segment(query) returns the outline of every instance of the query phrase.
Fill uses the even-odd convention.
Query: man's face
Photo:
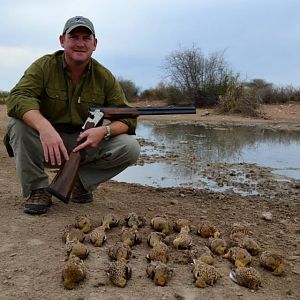
[[[86,27],[78,27],[68,33],[60,37],[60,41],[61,45],[64,49],[67,62],[81,63],[88,62],[90,59],[94,50],[96,49],[97,44],[97,40]]]

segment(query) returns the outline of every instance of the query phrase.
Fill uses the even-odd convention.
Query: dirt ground
[[[0,216],[1,222],[0,241],[0,299],[227,299],[300,299],[300,181],[286,181],[276,184],[276,178],[268,177],[269,184],[264,187],[265,193],[259,196],[241,196],[232,192],[216,193],[199,189],[195,190],[186,188],[156,188],[110,181],[100,186],[94,194],[94,202],[83,205],[71,203],[67,205],[55,199],[48,213],[41,216],[31,216],[23,213],[23,201],[16,178],[14,160],[8,157],[2,143],[0,149],[0,185]],[[146,237],[151,232],[150,219],[159,214],[166,214],[171,221],[181,218],[188,218],[195,226],[203,220],[208,220],[220,228],[222,237],[228,240],[231,225],[237,222],[244,223],[251,231],[251,235],[260,245],[263,250],[273,250],[284,257],[286,270],[283,276],[277,277],[262,268],[259,264],[257,256],[252,258],[252,266],[258,270],[262,277],[262,285],[257,292],[233,283],[229,277],[232,264],[223,257],[215,256],[215,266],[221,276],[215,285],[202,289],[194,286],[191,270],[192,266],[187,260],[185,251],[175,249],[171,244],[169,265],[174,271],[173,277],[166,287],[157,287],[146,275],[146,256],[150,249],[146,242]],[[86,215],[92,220],[93,226],[98,226],[103,216],[111,212],[122,221],[131,211],[146,217],[147,225],[139,230],[143,238],[142,243],[133,247],[129,264],[132,269],[132,277],[125,288],[119,288],[112,285],[106,275],[105,270],[109,263],[108,248],[120,239],[121,225],[107,231],[107,242],[100,248],[85,242],[90,251],[89,257],[84,261],[87,269],[87,278],[73,290],[65,290],[62,284],[61,274],[65,261],[65,249],[62,240],[62,232],[65,225],[74,223],[75,216]],[[300,131],[300,104],[264,106],[265,119],[253,119],[236,116],[217,115],[212,109],[198,110],[196,115],[160,117],[140,117],[148,120],[183,121],[199,122],[210,124],[242,124],[250,126],[262,126],[279,130],[286,129]],[[192,233],[193,243],[192,249],[202,253],[208,241]],[[3,137],[7,120],[5,106],[0,105],[0,136]]]

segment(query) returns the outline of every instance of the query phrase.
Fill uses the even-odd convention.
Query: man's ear
[[[65,39],[64,35],[60,35],[59,38],[60,43],[62,48],[64,48],[64,43]]]
[[[98,42],[97,38],[94,38],[94,52],[96,50]]]

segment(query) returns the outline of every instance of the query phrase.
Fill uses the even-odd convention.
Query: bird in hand
[[[130,267],[123,261],[118,260],[110,263],[106,272],[107,275],[110,280],[115,286],[122,287],[122,288],[126,286],[127,282],[131,277],[132,271]]]
[[[228,251],[224,256],[224,258],[228,258],[232,263],[234,263],[237,268],[244,267],[250,264],[252,260],[252,258],[250,254],[246,249],[238,247],[231,247]]]
[[[101,226],[95,228],[90,232],[89,236],[89,240],[91,244],[92,243],[95,247],[101,247],[107,239],[107,237],[105,231],[105,227]]]
[[[108,255],[111,260],[118,260],[127,262],[129,259],[132,253],[131,249],[128,245],[121,242],[118,242],[112,246],[109,247],[108,251]]]
[[[261,285],[262,280],[260,274],[255,268],[251,267],[242,267],[231,271],[229,275],[232,280],[236,283],[242,286],[244,286],[250,289],[254,290],[258,290]]]
[[[165,286],[170,280],[173,275],[173,270],[167,265],[166,264],[159,261],[153,261],[148,264],[146,271],[148,277],[154,280],[155,285],[161,286]]]
[[[155,231],[163,232],[166,236],[167,235],[170,233],[170,225],[168,220],[167,217],[163,216],[157,216],[153,218],[152,218],[150,223],[152,227]]]
[[[86,278],[86,269],[82,260],[78,257],[70,257],[63,268],[62,273],[62,278],[64,287],[69,290],[74,289],[78,283]]]
[[[282,256],[278,254],[271,251],[266,251],[262,252],[259,259],[260,261],[260,265],[266,269],[272,272],[273,275],[277,276],[281,276],[285,271],[285,266],[284,261]]]
[[[81,230],[85,233],[91,232],[92,228],[90,219],[86,216],[76,216],[75,219],[75,228],[79,228]]]

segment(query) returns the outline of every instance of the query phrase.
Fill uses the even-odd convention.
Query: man
[[[44,165],[60,166],[64,161],[69,159],[68,153],[86,148],[87,156],[80,166],[77,179],[72,194],[71,201],[79,203],[87,203],[93,200],[92,192],[96,189],[99,184],[115,176],[129,166],[135,163],[139,155],[140,147],[134,136],[136,127],[136,120],[130,119],[124,119],[112,122],[108,125],[94,128],[81,132],[81,128],[88,116],[89,108],[96,105],[107,106],[123,106],[128,104],[120,86],[110,71],[105,68],[91,57],[97,46],[97,41],[93,24],[88,18],[77,16],[68,20],[59,39],[63,49],[50,55],[46,55],[35,61],[25,72],[23,76],[10,93],[7,101],[8,119],[8,131],[5,139],[8,150],[15,156],[17,175],[21,184],[23,197],[27,197],[24,208],[24,213],[35,214],[46,213],[51,204],[51,196],[45,189],[48,185],[48,177],[44,170]]]

